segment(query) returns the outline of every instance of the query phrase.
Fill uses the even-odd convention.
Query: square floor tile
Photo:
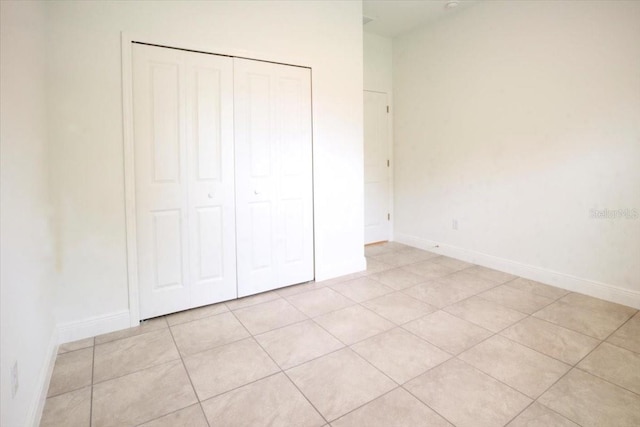
[[[256,342],[252,337],[244,340],[222,346],[184,358],[184,362],[199,398],[201,401],[277,372],[279,368]]]
[[[509,427],[581,427],[564,417],[536,402],[535,402],[530,406],[511,422],[506,426]]]
[[[462,360],[510,386],[524,394],[534,399],[545,391],[572,367],[568,365],[544,355],[500,336],[496,335],[480,343],[458,356]]]
[[[458,317],[483,327],[494,332],[498,332],[526,317],[526,314],[504,307],[499,304],[474,296],[443,309],[445,311]]]
[[[369,277],[395,290],[401,290],[416,285],[425,281],[424,277],[410,272],[400,268],[394,268],[396,269],[387,270],[383,272],[374,274]]]
[[[539,295],[554,299],[557,299],[569,293],[569,291],[559,288],[555,287],[531,280],[518,277],[514,280],[507,282],[507,285],[516,289],[533,293]]]
[[[370,257],[386,253],[392,252],[397,250],[397,249],[387,245],[383,243],[376,243],[372,244],[365,245],[365,256]]]
[[[475,427],[504,425],[530,404],[532,400],[465,363],[455,359],[451,359],[411,381],[405,385],[406,389],[441,415],[458,427]]]
[[[258,334],[307,319],[307,317],[299,311],[292,305],[284,299],[278,299],[272,301],[240,309],[234,312],[236,316],[252,334]]]
[[[613,344],[635,352],[640,354],[640,311],[615,332],[607,341]]]
[[[287,369],[342,348],[343,344],[319,326],[314,321],[305,321],[299,323],[268,332],[255,337],[260,344],[271,356],[282,369]]]
[[[393,289],[382,284],[368,277],[363,277],[329,286],[333,289],[340,293],[353,301],[360,302],[368,300],[393,292]]]
[[[280,373],[203,402],[203,408],[209,421],[212,426],[274,426],[319,427],[325,424],[324,420],[284,374]]]
[[[418,262],[431,258],[431,256],[426,252],[422,253],[418,251],[395,251],[387,253],[374,256],[371,258],[378,261],[391,265],[395,267],[406,265]]]
[[[327,286],[325,282],[318,282],[312,281],[305,283],[299,284],[277,289],[275,291],[279,296],[283,297],[287,297],[314,290]]]
[[[376,260],[370,257],[367,257],[367,265],[366,269],[365,274],[371,274],[387,270],[393,268],[393,266],[389,264],[379,261]]]
[[[636,393],[640,395],[640,354],[606,343],[603,343],[586,357],[577,367],[590,373]]]
[[[93,379],[94,383],[121,376],[156,365],[180,358],[169,329],[162,329],[151,332],[98,345],[95,347]]]
[[[492,335],[490,331],[442,311],[438,311],[404,325],[403,328],[421,337],[440,348],[452,354],[457,354],[482,341]]]
[[[270,291],[248,296],[233,300],[225,302],[226,306],[231,310],[235,310],[270,301],[281,298],[275,291]]]
[[[626,427],[635,427],[640,425],[640,396],[578,369],[573,369],[539,398],[539,402],[575,422],[585,427],[607,426]]]
[[[434,258],[440,256],[439,254],[430,251],[417,248],[409,246],[404,246],[406,247],[400,248],[396,251],[403,253],[414,253],[419,254],[425,259],[423,260]]]
[[[332,423],[332,427],[383,427],[396,426],[419,427],[454,427],[425,405],[402,388],[398,388],[340,418]]]
[[[331,421],[374,399],[396,387],[395,383],[349,349],[343,349],[291,369],[286,372],[289,377],[326,419]]]
[[[492,288],[498,286],[498,284],[490,280],[485,279],[477,275],[467,273],[463,270],[437,279],[436,282],[454,287],[455,286],[466,289],[474,295]]]
[[[361,303],[366,307],[387,319],[397,324],[403,324],[437,310],[436,308],[400,292],[395,292]]]
[[[402,292],[412,297],[420,300],[428,304],[438,308],[442,308],[467,298],[476,294],[477,292],[462,284],[455,283],[451,284],[440,283],[435,280],[430,282],[422,283],[412,287],[403,290]]]
[[[71,427],[90,427],[91,395],[91,387],[86,387],[46,399],[45,405],[40,424],[40,427],[56,427],[60,426]]]
[[[450,268],[456,271],[463,270],[473,266],[473,264],[468,262],[453,258],[445,256],[439,256],[431,259],[429,259],[433,262]]]
[[[314,317],[343,308],[354,304],[354,302],[328,287],[324,287],[316,290],[292,296],[287,298],[289,302],[309,317]]]
[[[92,425],[103,427],[130,425],[137,425],[165,415],[196,403],[197,399],[182,362],[178,360],[156,366],[131,374],[94,385],[92,412]]]
[[[349,280],[353,280],[357,278],[366,276],[368,275],[366,271],[358,271],[360,272],[351,273],[346,275],[334,277],[330,279],[323,280],[315,283],[320,287],[326,287]]]
[[[501,332],[501,335],[535,350],[571,365],[574,365],[584,357],[599,344],[599,340],[533,317],[528,317]]]
[[[577,294],[569,294],[534,314],[533,316],[599,339],[604,339],[629,319],[635,313],[634,309],[620,305]]]
[[[94,337],[84,339],[72,342],[61,344],[58,349],[58,354],[66,353],[72,351],[74,351],[90,347],[93,347],[94,343]]]
[[[456,271],[455,269],[439,264],[433,262],[431,259],[424,261],[408,265],[402,267],[403,270],[422,276],[424,280],[428,280],[438,278],[452,273]]]
[[[352,349],[399,384],[402,384],[449,359],[452,356],[403,329],[396,328],[353,345]]]
[[[315,321],[326,330],[345,344],[349,345],[385,331],[394,327],[393,323],[381,317],[369,310],[358,305],[355,305],[315,318]]]
[[[93,349],[92,347],[61,354],[57,356],[49,386],[48,397],[54,396],[60,394],[75,390],[91,385],[92,380],[93,358]]]
[[[492,301],[501,305],[524,313],[531,314],[554,302],[554,299],[535,294],[517,289],[506,285],[502,285],[484,292],[477,296],[487,300]]]
[[[182,409],[149,422],[142,425],[139,427],[209,427],[201,407],[199,404],[195,404],[186,408]]]
[[[141,322],[139,326],[134,327],[121,330],[101,335],[95,337],[95,345],[100,344],[116,340],[130,337],[168,327],[165,317],[159,317]]]
[[[235,317],[232,313],[224,313],[213,316],[181,324],[171,327],[172,332],[179,351],[184,356],[189,355],[245,338],[250,335],[245,328]]]
[[[394,241],[386,241],[388,242],[381,243],[381,245],[392,250],[397,251],[401,251],[415,249],[417,249],[411,246],[410,246]]]
[[[171,326],[186,322],[200,319],[223,313],[229,311],[227,307],[224,303],[208,305],[183,311],[171,314],[166,317],[167,323]]]
[[[485,279],[501,284],[512,280],[516,278],[517,276],[500,271],[477,265],[476,265],[464,270],[468,274],[476,275]]]
[[[618,304],[578,293],[571,293],[561,298],[562,301],[572,305],[578,307],[598,312],[603,312],[609,314],[616,314],[627,319],[637,313],[636,309],[624,305]]]

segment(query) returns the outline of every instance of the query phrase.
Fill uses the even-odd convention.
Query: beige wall
[[[375,34],[364,32],[363,37],[364,73],[364,90],[383,92],[390,94],[392,93],[393,80],[392,59],[392,40]]]
[[[1,1],[0,6],[0,184],[0,337],[0,373],[1,377],[0,426],[30,426],[38,422],[48,381],[48,369],[57,347],[54,318],[52,314],[54,289],[52,244],[53,240],[50,224],[51,208],[48,184],[45,79],[45,16],[42,4],[31,2],[17,2]],[[12,398],[11,371],[16,361],[18,369],[18,391]]]
[[[396,239],[429,248],[438,243],[442,252],[596,296],[640,307],[640,218],[591,219],[591,209],[636,209],[640,215],[640,2],[607,1],[536,2],[487,1],[394,40],[395,157]],[[452,220],[458,219],[459,230],[452,230]]]

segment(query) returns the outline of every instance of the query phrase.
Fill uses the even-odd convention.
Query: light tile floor
[[[395,243],[366,247],[369,271],[323,282],[300,285],[146,321],[138,327],[60,346],[41,426],[307,426],[511,426],[640,426],[640,314],[636,310]]]

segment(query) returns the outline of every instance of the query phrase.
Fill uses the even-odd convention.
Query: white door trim
[[[123,133],[125,216],[126,252],[130,326],[138,326],[141,319],[140,314],[140,302],[138,276],[137,245],[136,206],[135,187],[135,158],[133,104],[133,88],[132,43],[137,42],[178,49],[188,50],[226,56],[231,56],[303,67],[311,69],[312,86],[313,88],[313,67],[312,62],[309,58],[299,57],[284,57],[275,59],[258,52],[218,47],[204,46],[191,42],[182,42],[159,35],[154,36],[135,34],[123,31],[121,37]],[[313,227],[314,233],[314,271],[315,267],[316,239],[316,224],[314,219]],[[313,205],[313,217],[315,220],[315,194],[315,190],[312,195]],[[312,123],[313,119],[313,97],[312,99]],[[314,136],[312,131],[312,154]],[[313,162],[311,169],[315,170]],[[314,178],[316,173],[312,171]],[[315,188],[315,178],[313,182]]]
[[[130,327],[137,326],[140,321],[140,307],[138,278],[136,213],[135,192],[135,158],[133,104],[133,87],[132,44],[134,40],[123,32],[121,36],[123,116],[124,162],[125,204],[126,238],[127,266],[127,273],[129,297],[129,305]]]
[[[363,94],[367,92],[386,95],[389,111],[386,116],[387,128],[387,136],[386,140],[387,150],[387,157],[390,163],[387,171],[388,187],[388,210],[390,217],[388,235],[388,240],[391,241],[394,239],[394,170],[393,143],[393,123],[392,116],[393,112],[391,94],[383,91],[364,89]]]

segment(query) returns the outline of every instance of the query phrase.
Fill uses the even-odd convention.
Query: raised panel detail
[[[216,69],[198,68],[196,72],[196,101],[197,105],[195,118],[196,122],[195,128],[197,145],[197,152],[198,180],[220,180],[221,172],[221,139],[220,72]]]
[[[271,258],[272,248],[272,234],[271,230],[272,224],[272,206],[270,202],[256,202],[250,204],[249,211],[250,211],[251,237],[252,246],[251,249],[251,264],[253,269],[260,269],[269,267],[272,262]]]
[[[220,278],[223,274],[223,259],[224,255],[223,236],[223,230],[222,209],[218,207],[197,208],[198,227],[196,231],[199,242],[198,265],[199,263],[199,281]]]
[[[153,121],[152,125],[153,133],[153,179],[157,182],[178,182],[180,170],[180,139],[179,88],[179,79],[178,66],[174,64],[166,64],[156,63],[151,66],[152,82],[152,113]]]
[[[154,251],[154,261],[156,276],[154,289],[181,286],[182,268],[182,247],[181,224],[181,216],[179,210],[169,210],[152,212]]]
[[[287,176],[300,174],[306,166],[306,162],[303,158],[304,147],[303,146],[306,142],[303,133],[304,132],[302,124],[305,118],[302,117],[301,104],[301,94],[302,86],[300,81],[292,78],[279,78],[278,82],[279,90],[278,104],[279,120],[278,126],[280,147],[279,147],[281,166],[281,174]]]
[[[269,75],[249,74],[249,91],[248,95],[249,101],[249,141],[251,160],[251,177],[263,177],[270,175],[271,159],[271,138],[270,133],[271,129],[270,100],[270,80]]]
[[[303,201],[299,199],[297,200],[285,200],[281,202],[282,210],[282,215],[284,222],[283,226],[284,232],[284,262],[289,263],[299,261],[304,253],[304,241],[305,237],[304,220],[304,210]]]

